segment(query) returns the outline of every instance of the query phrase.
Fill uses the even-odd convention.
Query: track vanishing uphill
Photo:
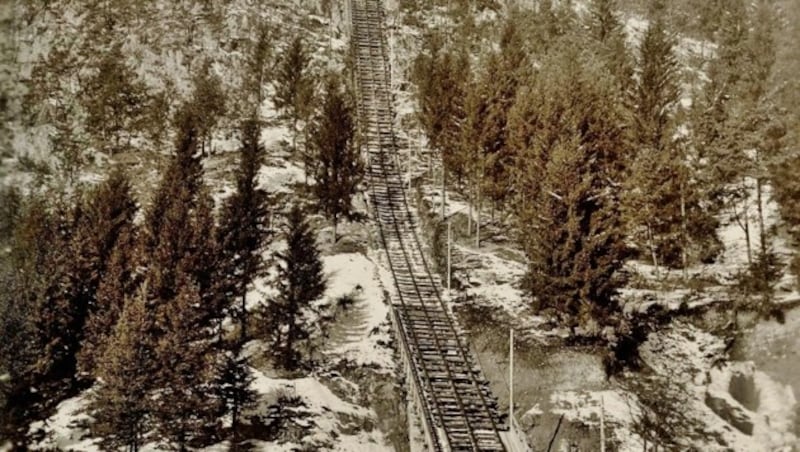
[[[397,148],[392,124],[393,114],[382,7],[378,0],[351,0],[352,42],[355,57],[358,121],[362,152],[366,156],[371,210],[379,229],[395,284],[392,311],[393,321],[398,332],[412,390],[417,399],[429,448],[435,451],[506,451],[501,435],[509,429],[500,419],[496,402],[459,328],[440,297],[441,282],[430,272],[416,232],[416,220],[409,207],[397,161]]]

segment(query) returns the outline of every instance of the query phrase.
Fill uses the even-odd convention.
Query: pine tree
[[[52,230],[45,236],[51,239],[43,262],[39,262],[36,271],[50,272],[42,291],[33,294],[36,298],[31,320],[34,326],[40,352],[34,368],[37,390],[41,391],[45,406],[73,394],[80,389],[77,373],[77,354],[80,348],[81,335],[88,309],[88,300],[84,293],[82,269],[92,258],[87,259],[76,265],[74,251],[85,216],[85,211],[80,200],[80,193],[64,196],[52,203],[48,228]]]
[[[800,243],[800,180],[796,176],[800,170],[800,156],[788,158],[782,165],[777,165],[772,171],[772,176],[774,191],[773,195],[780,208],[781,216],[788,228],[789,232],[795,243]],[[796,285],[800,288],[800,253],[795,253],[790,264],[790,269],[795,276],[797,281]]]
[[[255,93],[255,106],[260,106],[264,99],[263,90],[263,86],[268,80],[273,51],[273,31],[268,22],[261,22],[257,27],[255,40],[251,44],[251,46],[245,60],[245,90],[249,93]],[[250,114],[252,115],[257,112],[257,110]]]
[[[225,290],[240,301],[230,306],[231,310],[240,321],[242,341],[246,340],[247,315],[245,305],[246,293],[251,282],[263,273],[263,260],[261,254],[270,237],[268,218],[268,195],[266,191],[258,187],[258,174],[264,159],[264,148],[259,142],[260,131],[257,120],[249,120],[242,126],[242,145],[239,166],[236,176],[236,192],[226,199],[222,208],[222,217],[217,233],[222,262],[218,279],[225,280],[228,285]]]
[[[163,175],[143,223],[135,260],[146,265],[139,272],[146,291],[148,308],[153,311],[153,320],[145,339],[154,345],[156,366],[153,371],[153,393],[152,417],[156,436],[179,450],[214,438],[221,409],[220,402],[209,394],[215,394],[213,369],[219,349],[214,346],[223,312],[224,297],[217,292],[220,254],[217,247],[213,213],[214,201],[202,180],[202,168],[199,152],[198,119],[193,108],[185,107],[180,110],[177,120],[179,127],[176,152]]]
[[[295,36],[287,48],[282,52],[274,82],[275,86],[275,93],[273,99],[275,107],[282,113],[283,117],[291,121],[292,143],[292,152],[297,153],[297,137],[300,132],[298,128],[299,124],[307,119],[311,112],[311,101],[314,95],[314,86],[310,67],[311,59],[305,44],[301,36]]]
[[[198,194],[202,188],[202,163],[198,151],[199,139],[198,134],[197,119],[191,107],[185,106],[180,109],[175,120],[179,127],[176,143],[176,152],[162,176],[150,206],[145,213],[140,242],[137,253],[144,261],[148,262],[148,273],[153,272],[148,289],[155,300],[169,300],[175,296],[175,275],[179,261],[191,254],[192,236],[187,220],[198,204]],[[208,242],[206,235],[202,240]]]
[[[76,215],[71,201],[60,199],[49,201],[41,197],[35,197],[26,201],[12,235],[3,278],[6,289],[0,299],[0,314],[0,366],[10,379],[3,389],[5,405],[0,412],[3,433],[23,449],[27,443],[29,423],[44,416],[63,399],[76,391],[75,367],[72,365],[78,336],[71,328],[79,318],[81,306],[73,306],[70,302],[74,287],[71,282],[69,243],[74,231]]]
[[[633,99],[633,111],[635,119],[635,130],[637,142],[642,147],[656,152],[662,150],[671,138],[671,120],[672,109],[678,101],[680,93],[679,78],[679,66],[674,51],[674,39],[667,31],[662,19],[656,18],[648,26],[639,48],[638,75],[634,88]]]
[[[86,125],[88,130],[94,137],[98,148],[110,154],[122,149],[121,139],[127,135],[128,144],[133,133],[141,129],[147,98],[145,86],[136,78],[136,74],[126,64],[120,45],[114,45],[107,55],[100,58],[92,76],[88,79],[83,89],[83,104],[88,114]]]
[[[321,109],[312,127],[312,146],[318,160],[315,170],[315,183],[314,192],[321,210],[333,221],[333,238],[335,243],[338,220],[342,218],[353,220],[355,212],[352,207],[352,198],[357,193],[358,187],[363,178],[364,166],[354,142],[355,128],[353,115],[350,104],[343,92],[338,80],[331,75],[326,84],[324,101]]]
[[[217,375],[215,385],[218,389],[220,399],[225,405],[225,409],[231,416],[231,450],[236,451],[241,447],[239,429],[243,412],[254,405],[256,398],[256,394],[250,387],[254,378],[250,369],[247,357],[242,356],[238,340],[229,351],[224,352],[218,365]]]
[[[306,324],[307,319],[306,315],[312,302],[320,298],[324,292],[326,285],[319,253],[315,243],[315,236],[305,218],[303,211],[295,204],[289,213],[286,234],[287,249],[275,255],[278,266],[277,288],[279,294],[271,300],[264,314],[266,333],[272,337],[274,357],[279,365],[286,369],[295,369],[300,366],[302,356],[299,350],[300,342],[309,338],[312,326]]]
[[[463,164],[457,152],[459,141],[459,126],[464,116],[464,102],[469,62],[467,53],[463,51],[452,51],[444,48],[443,37],[437,34],[432,34],[426,37],[421,51],[414,61],[412,69],[412,79],[417,87],[417,118],[428,139],[429,147],[440,153],[445,168],[459,179],[464,175]]]
[[[22,212],[22,205],[23,199],[20,190],[14,186],[8,186],[0,188],[0,243],[4,243],[12,237],[17,222]]]
[[[210,146],[214,130],[220,118],[226,114],[226,96],[222,89],[222,82],[219,76],[212,72],[212,68],[209,62],[205,62],[193,79],[193,90],[192,99],[189,104],[195,111],[197,120],[196,124],[200,141],[201,154],[206,155],[206,145]]]
[[[618,200],[612,187],[605,185],[592,165],[594,158],[589,148],[580,144],[581,137],[575,136],[555,145],[547,161],[544,173],[534,176],[541,178],[540,187],[530,206],[521,214],[521,223],[532,230],[525,250],[530,262],[528,278],[529,288],[540,308],[554,308],[564,323],[572,327],[579,326],[587,328],[594,322],[602,326],[611,323],[611,318],[618,310],[615,299],[616,290],[623,284],[619,272],[623,264],[624,249],[623,232],[617,209]]]
[[[101,278],[94,297],[94,305],[90,306],[78,359],[79,370],[82,374],[96,376],[95,368],[97,360],[102,357],[106,347],[123,310],[125,298],[132,295],[139,282],[135,273],[137,267],[135,252],[136,236],[135,231],[128,229],[123,229],[108,260],[105,270]]]
[[[121,170],[117,169],[112,171],[107,180],[90,192],[85,203],[82,216],[71,244],[74,268],[76,272],[73,305],[82,306],[85,311],[79,316],[80,323],[73,327],[80,331],[76,339],[81,342],[81,347],[90,344],[98,345],[104,342],[104,337],[110,334],[113,323],[105,324],[103,330],[93,330],[89,335],[88,324],[98,326],[106,322],[94,323],[93,317],[105,315],[107,309],[118,313],[119,307],[101,305],[97,297],[99,288],[106,274],[112,256],[121,238],[127,240],[134,229],[133,220],[137,210],[129,180]],[[117,305],[122,298],[114,300],[104,300]],[[85,370],[91,373],[91,364]],[[119,247],[131,244],[119,243]]]
[[[505,201],[512,188],[512,181],[510,177],[510,170],[513,166],[514,155],[511,148],[507,145],[508,133],[508,114],[512,106],[519,83],[517,71],[517,67],[511,66],[512,62],[502,55],[492,55],[486,63],[487,69],[483,86],[487,95],[485,100],[486,105],[479,135],[479,139],[485,159],[484,166],[487,180],[486,189],[487,195],[493,202],[493,208]]]
[[[617,312],[615,293],[623,282],[620,273],[626,251],[619,212],[620,178],[623,173],[628,144],[623,126],[622,113],[610,94],[615,90],[609,76],[603,77],[583,66],[574,49],[569,49],[551,56],[518,94],[509,116],[509,138],[519,153],[513,176],[517,190],[514,209],[520,232],[519,241],[529,260],[527,284],[536,307],[554,309],[569,326],[610,325]]]
[[[218,418],[222,411],[220,401],[210,395],[214,394],[214,364],[218,359],[218,350],[210,343],[215,334],[208,328],[201,328],[204,314],[198,285],[185,275],[181,274],[178,281],[176,297],[155,307],[155,315],[164,332],[157,337],[155,356],[157,367],[155,374],[158,395],[151,403],[156,435],[169,443],[171,449],[184,451],[194,444],[202,445],[218,430]]]
[[[37,303],[37,298],[48,282],[48,274],[37,273],[46,260],[49,249],[46,241],[50,240],[49,213],[42,199],[27,200],[22,207],[9,241],[10,253],[0,268],[4,290],[0,292],[0,372],[7,377],[1,388],[0,407],[0,436],[9,440],[15,449],[24,450],[29,443],[27,436],[30,424],[40,413],[41,393],[32,390],[36,384],[34,371],[39,352],[35,326],[32,321]]]
[[[752,250],[750,210],[755,203],[759,229],[759,253],[764,254],[770,248],[764,223],[763,209],[764,185],[767,181],[768,166],[780,153],[782,138],[785,134],[782,126],[774,127],[782,121],[765,94],[776,56],[773,30],[776,26],[774,6],[767,2],[757,2],[750,15],[744,2],[736,0],[728,3],[719,30],[719,47],[716,59],[711,63],[709,71],[710,82],[705,86],[704,106],[715,114],[698,117],[698,140],[702,144],[710,162],[706,178],[712,184],[719,204],[728,209],[733,219],[744,230],[749,268],[756,262]],[[755,199],[750,195],[755,187]]]
[[[217,279],[222,282],[221,295],[229,299],[226,308],[239,321],[240,337],[229,344],[219,366],[218,386],[221,391],[220,395],[232,417],[233,444],[238,445],[239,422],[243,408],[254,399],[249,386],[251,379],[246,359],[240,355],[247,338],[247,328],[249,320],[246,305],[246,295],[251,282],[264,272],[262,253],[270,237],[267,221],[267,193],[258,187],[258,173],[263,162],[264,150],[259,141],[260,130],[256,120],[245,121],[242,130],[242,145],[239,169],[236,176],[237,191],[226,199],[222,209],[223,214],[217,233],[221,259]]]
[[[600,56],[604,65],[609,72],[613,74],[620,89],[620,94],[626,94],[633,79],[633,65],[626,44],[626,37],[622,23],[617,14],[617,5],[616,0],[593,0],[589,6],[589,14],[587,20],[591,37],[598,42]]]
[[[630,174],[625,183],[624,211],[631,235],[640,250],[648,254],[658,274],[661,265],[685,268],[690,264],[690,257],[696,257],[706,262],[713,259],[722,248],[716,236],[716,222],[706,200],[708,189],[700,185],[693,176],[692,161],[703,161],[689,154],[690,147],[675,135],[677,121],[675,109],[680,97],[678,63],[673,50],[674,40],[664,26],[662,6],[654,8],[653,17],[639,48],[638,74],[633,95],[634,142],[638,149],[630,166]],[[699,147],[695,151],[704,152]]]
[[[93,394],[90,409],[94,420],[91,426],[93,434],[102,438],[101,445],[108,450],[117,450],[121,447],[134,452],[139,450],[150,427],[150,396],[153,387],[152,372],[154,368],[154,351],[151,344],[147,342],[153,318],[147,309],[146,290],[140,290],[136,296],[126,299],[119,321],[109,336],[109,341],[97,363],[97,375],[102,383]]]

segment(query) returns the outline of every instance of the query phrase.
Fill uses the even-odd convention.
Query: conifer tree
[[[273,100],[275,107],[282,113],[283,117],[291,121],[292,143],[292,152],[297,153],[297,137],[300,132],[298,128],[299,124],[307,119],[311,112],[311,101],[314,95],[314,86],[310,71],[311,58],[302,37],[296,36],[292,40],[287,48],[282,52],[275,77],[275,92]]]
[[[358,186],[363,178],[364,166],[354,142],[355,128],[353,114],[348,100],[343,92],[338,80],[334,76],[330,76],[326,84],[325,95],[322,108],[314,122],[312,133],[312,146],[318,160],[315,171],[315,183],[314,192],[321,209],[333,223],[333,238],[335,243],[338,222],[342,217],[351,221],[354,217],[352,198],[357,192]]]
[[[780,207],[781,217],[786,223],[790,234],[796,243],[800,243],[800,180],[796,176],[800,171],[800,157],[790,157],[782,164],[776,166],[772,171],[772,177],[774,188],[774,192],[773,196]],[[790,264],[790,269],[795,276],[797,281],[796,285],[800,288],[800,253],[795,253]]]
[[[247,357],[242,356],[240,341],[236,341],[230,348],[223,353],[218,364],[217,379],[214,383],[218,391],[221,402],[225,404],[224,408],[231,416],[232,445],[231,450],[237,451],[241,447],[240,428],[243,412],[254,405],[256,398],[256,394],[250,387],[254,378],[250,369]]]
[[[146,290],[140,290],[136,296],[127,298],[118,322],[109,336],[109,341],[97,363],[97,375],[102,382],[93,394],[90,409],[94,420],[91,426],[92,433],[102,438],[101,445],[109,450],[116,450],[123,446],[130,451],[138,451],[145,441],[145,434],[150,430],[150,394],[153,388],[152,373],[154,366],[154,351],[152,345],[147,341],[153,319],[147,310]]]
[[[641,146],[657,152],[663,149],[671,138],[671,128],[673,124],[671,120],[672,109],[678,101],[680,93],[679,78],[679,66],[674,51],[674,39],[668,32],[662,19],[657,17],[652,21],[646,30],[639,49],[638,76],[634,87],[633,98],[635,121],[636,142]]]
[[[519,190],[513,209],[520,229],[520,244],[528,256],[529,270],[526,280],[536,307],[554,309],[569,326],[611,325],[617,310],[614,294],[623,281],[619,274],[625,256],[624,233],[619,214],[620,178],[628,145],[622,124],[622,113],[609,95],[614,89],[609,76],[601,77],[581,65],[574,49],[551,56],[518,94],[509,117],[510,139],[519,154],[513,177]]]
[[[219,247],[222,258],[218,279],[227,281],[225,291],[236,299],[228,308],[240,322],[242,341],[246,340],[247,315],[245,301],[247,290],[252,281],[263,273],[264,265],[261,254],[270,236],[268,220],[268,195],[266,191],[258,187],[258,174],[264,159],[264,147],[259,143],[260,131],[257,121],[250,119],[242,126],[242,145],[239,166],[236,176],[236,190],[223,204],[221,221],[217,230]]]
[[[41,392],[45,404],[56,402],[80,389],[77,374],[77,354],[80,348],[81,334],[87,313],[89,300],[84,296],[81,275],[81,264],[75,265],[74,246],[85,215],[79,194],[73,194],[54,201],[51,210],[48,228],[52,228],[47,237],[51,239],[44,262],[38,263],[37,271],[49,272],[48,280],[39,293],[35,293],[36,299],[31,318],[40,350],[34,372],[37,380],[37,390]],[[84,266],[91,258],[83,261]]]
[[[662,15],[663,6],[656,5],[653,17],[639,48],[638,73],[633,92],[634,142],[637,149],[630,167],[630,175],[625,182],[624,210],[631,236],[642,252],[650,257],[658,276],[660,266],[687,268],[691,256],[706,261],[712,260],[721,249],[716,233],[717,224],[705,198],[707,192],[692,176],[691,162],[697,160],[689,155],[690,148],[683,143],[684,139],[676,137],[676,106],[680,97],[678,63],[673,50],[674,40],[666,29]]]
[[[1,387],[2,393],[0,397],[0,436],[8,440],[15,449],[24,450],[28,445],[27,433],[31,422],[37,418],[41,408],[41,393],[32,390],[36,384],[34,370],[39,352],[35,326],[32,321],[37,299],[48,281],[47,274],[36,273],[46,261],[49,247],[47,242],[50,238],[49,214],[42,199],[31,199],[23,205],[9,242],[10,253],[0,270],[5,290],[0,292],[0,372],[8,377]]]
[[[621,94],[626,94],[632,80],[633,66],[626,44],[626,37],[622,23],[617,14],[617,5],[616,0],[593,0],[589,5],[589,14],[587,20],[591,37],[597,41],[602,61],[607,70],[615,76]]]
[[[95,375],[95,368],[97,360],[102,356],[123,310],[125,298],[132,295],[139,282],[136,273],[137,264],[135,260],[135,253],[136,235],[135,230],[123,229],[110,255],[104,272],[99,282],[94,299],[94,304],[90,306],[80,351],[78,357],[79,371],[84,375]]]
[[[278,269],[277,285],[278,295],[271,300],[264,315],[268,322],[267,333],[272,336],[274,356],[279,365],[286,369],[296,369],[300,365],[302,357],[299,348],[300,342],[310,337],[312,325],[307,325],[307,314],[312,302],[320,298],[324,292],[326,285],[319,253],[315,243],[315,236],[307,222],[303,212],[296,204],[290,211],[287,219],[286,234],[287,249],[276,254]]]
[[[510,176],[510,170],[513,166],[514,155],[511,148],[507,145],[508,133],[508,114],[512,106],[519,84],[517,71],[518,67],[512,66],[513,62],[502,54],[491,55],[486,63],[487,69],[483,83],[483,88],[486,95],[484,116],[481,122],[481,128],[479,134],[479,140],[485,160],[484,165],[487,182],[487,194],[493,203],[493,209],[505,201],[512,188],[512,182]]]
[[[153,201],[145,214],[138,254],[149,261],[148,272],[153,271],[159,273],[152,278],[148,287],[153,299],[171,299],[175,294],[175,274],[178,263],[181,259],[190,254],[191,234],[187,221],[189,215],[197,205],[197,195],[202,187],[202,162],[198,151],[199,141],[196,115],[191,107],[185,106],[179,110],[176,120],[178,131],[175,154],[169,163],[156,190]]]
[[[758,261],[765,262],[765,257],[753,258],[750,211],[754,206],[757,212],[759,253],[764,254],[770,248],[763,217],[764,185],[767,181],[768,166],[780,153],[782,138],[786,133],[777,113],[765,96],[767,84],[775,61],[775,43],[773,33],[776,23],[774,7],[768,2],[757,2],[750,15],[744,2],[736,0],[726,4],[718,35],[719,46],[716,59],[712,61],[709,71],[710,82],[705,86],[701,107],[714,114],[696,115],[697,140],[702,145],[709,162],[709,169],[704,175],[712,186],[719,204],[730,212],[731,216],[744,232],[749,268]],[[755,200],[751,194],[755,187]]]
[[[20,190],[14,186],[0,187],[0,243],[4,243],[12,237],[17,222],[22,212],[22,205],[23,199]]]
[[[225,94],[222,89],[222,82],[218,75],[212,72],[212,68],[209,62],[205,62],[193,80],[194,87],[191,102],[187,105],[196,110],[197,126],[200,143],[201,154],[206,155],[206,146],[210,146],[213,132],[218,123],[220,118],[225,115],[226,109],[226,99]]]
[[[263,86],[268,80],[273,51],[273,32],[270,26],[267,22],[262,22],[257,27],[255,40],[251,44],[245,63],[246,71],[245,78],[246,92],[255,94],[255,105],[260,106],[264,99],[263,90]]]
[[[412,69],[412,78],[417,87],[417,118],[428,140],[430,148],[440,153],[443,165],[442,176],[442,200],[446,199],[447,170],[451,172],[458,180],[465,175],[463,157],[458,151],[461,137],[459,127],[465,115],[464,106],[465,91],[469,72],[469,62],[467,53],[463,51],[452,51],[444,48],[443,36],[432,34],[426,37],[421,51],[414,61]],[[444,212],[444,202],[441,210]]]
[[[592,166],[594,158],[589,147],[581,145],[581,138],[573,135],[572,139],[556,143],[547,161],[544,173],[537,176],[542,179],[536,197],[531,200],[531,208],[524,210],[521,218],[525,225],[533,230],[526,245],[526,253],[530,259],[529,287],[540,308],[554,308],[566,325],[587,327],[594,321],[601,325],[613,324],[610,319],[618,310],[615,299],[616,291],[622,282],[619,272],[622,266],[624,253],[623,232],[617,209],[618,200],[612,187],[606,186]]]
[[[126,64],[120,45],[114,45],[107,54],[100,58],[92,76],[88,79],[83,89],[83,104],[88,114],[86,123],[88,131],[94,136],[98,148],[110,154],[121,149],[123,136],[129,139],[133,133],[140,130],[147,100],[146,87],[136,78],[136,74]]]
[[[5,405],[0,412],[3,434],[23,450],[28,443],[27,436],[30,422],[39,418],[76,390],[75,369],[72,365],[77,335],[69,328],[75,324],[82,307],[69,304],[73,286],[70,282],[69,241],[74,231],[75,215],[69,204],[57,199],[55,205],[41,197],[34,197],[25,203],[12,236],[3,277],[6,289],[1,297],[0,338],[0,366],[10,379],[8,384],[3,386]]]
[[[133,220],[137,210],[129,180],[122,170],[114,169],[106,180],[88,194],[83,209],[83,214],[79,222],[71,245],[76,273],[75,282],[76,283],[74,305],[85,306],[86,312],[83,316],[90,323],[93,316],[103,311],[107,306],[100,305],[97,296],[98,289],[105,276],[113,253],[120,239],[128,237],[134,229]],[[85,324],[75,326],[81,329],[78,338],[85,345]],[[94,332],[101,335],[108,335],[111,329]],[[87,342],[99,343],[98,338],[93,336]],[[111,301],[118,304],[121,299]]]
[[[202,169],[198,147],[198,119],[193,108],[183,107],[178,118],[179,130],[176,151],[159,184],[152,203],[146,213],[135,258],[146,266],[138,271],[147,300],[147,309],[154,314],[145,339],[154,349],[150,411],[156,438],[164,441],[174,448],[184,450],[190,446],[201,445],[214,437],[222,410],[215,386],[215,364],[218,360],[219,348],[214,345],[218,337],[219,320],[223,317],[222,303],[226,300],[216,291],[219,259],[213,213],[214,202],[202,181]]]
[[[254,279],[262,274],[264,269],[262,253],[270,236],[267,221],[267,193],[258,187],[258,173],[263,162],[264,150],[259,141],[260,130],[256,120],[252,119],[244,123],[242,130],[242,145],[239,168],[236,177],[237,191],[226,200],[222,208],[223,215],[217,231],[221,262],[217,270],[218,280],[222,282],[221,296],[228,298],[226,308],[239,323],[239,337],[227,345],[220,362],[217,385],[220,389],[220,396],[231,416],[232,422],[233,444],[238,447],[239,424],[242,410],[253,401],[253,394],[249,387],[251,378],[247,359],[240,354],[247,339],[247,328],[249,320],[246,305],[247,290]]]
[[[197,285],[186,275],[180,274],[176,294],[173,299],[156,307],[155,314],[164,330],[157,338],[155,356],[157,367],[155,374],[158,397],[151,402],[155,431],[159,438],[166,440],[174,450],[186,450],[192,445],[203,445],[218,429],[218,418],[222,411],[220,401],[214,397],[214,367],[218,352],[210,341],[214,335],[210,329],[201,327],[203,321],[202,300]]]

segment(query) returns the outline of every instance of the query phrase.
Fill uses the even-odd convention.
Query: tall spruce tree
[[[248,357],[242,356],[240,342],[235,340],[223,353],[217,365],[217,379],[214,383],[217,392],[226,412],[230,414],[231,422],[231,450],[236,451],[242,449],[240,428],[244,411],[253,406],[256,400],[256,394],[250,387],[254,378],[250,369]]]
[[[333,241],[337,240],[337,226],[340,219],[352,220],[354,216],[352,198],[357,193],[358,187],[363,178],[364,166],[354,142],[355,126],[351,106],[338,80],[332,74],[326,83],[325,96],[322,107],[312,126],[312,147],[316,154],[315,182],[314,193],[321,209],[333,223]]]
[[[469,60],[466,52],[445,49],[443,36],[434,33],[425,37],[422,49],[413,62],[412,78],[417,88],[417,118],[428,140],[429,147],[440,154],[443,163],[442,182],[442,200],[446,198],[447,171],[451,171],[458,179],[464,175],[463,163],[458,152],[460,136],[459,127],[464,117],[464,100],[469,71]],[[444,203],[441,209],[444,213]]]
[[[277,253],[275,257],[278,264],[277,286],[278,295],[272,299],[264,313],[266,333],[270,336],[274,345],[272,350],[277,363],[286,369],[295,369],[299,367],[303,358],[300,351],[301,341],[309,339],[313,325],[309,325],[307,316],[312,302],[320,298],[325,290],[326,284],[319,252],[316,246],[314,233],[305,219],[305,215],[298,205],[294,205],[288,215],[285,235],[287,246],[285,251]]]
[[[622,282],[619,272],[624,254],[623,233],[616,206],[617,200],[611,187],[602,187],[603,183],[591,166],[593,158],[586,147],[581,146],[579,136],[556,144],[547,162],[537,197],[532,200],[534,214],[528,209],[522,216],[526,225],[534,230],[526,247],[526,253],[530,259],[529,288],[541,308],[553,308],[566,325],[588,327],[594,322],[602,326],[612,324],[612,316],[618,312],[615,295]]]
[[[155,356],[157,367],[155,375],[157,397],[150,403],[156,435],[167,442],[173,450],[185,451],[191,447],[209,445],[219,427],[219,417],[222,412],[222,402],[216,398],[214,364],[218,359],[218,350],[211,341],[215,335],[207,328],[202,328],[204,312],[198,308],[203,302],[199,292],[199,287],[188,275],[180,274],[176,296],[156,309],[155,314],[165,330],[157,338]]]
[[[295,36],[281,54],[274,81],[275,89],[273,100],[275,107],[282,113],[283,117],[291,121],[292,143],[292,152],[297,153],[297,139],[300,132],[298,128],[300,124],[306,120],[311,113],[311,101],[314,95],[314,86],[311,74],[311,58],[302,36]]]
[[[137,295],[126,299],[119,320],[108,337],[109,341],[97,363],[97,375],[102,382],[93,394],[90,409],[93,419],[91,427],[93,434],[101,438],[101,445],[108,450],[118,450],[121,446],[132,452],[138,451],[145,441],[145,435],[150,429],[150,394],[153,388],[154,350],[152,344],[147,341],[153,319],[147,308],[146,290],[140,290]]]
[[[626,45],[626,37],[622,22],[618,16],[616,0],[592,0],[589,5],[589,14],[587,18],[587,24],[591,37],[597,42],[602,63],[614,76],[620,89],[620,94],[626,94],[633,79],[633,64]]]
[[[227,307],[240,323],[240,335],[242,342],[247,339],[246,329],[247,325],[246,294],[252,281],[264,272],[262,253],[270,237],[268,218],[268,192],[258,187],[258,174],[264,159],[265,150],[259,141],[260,131],[258,122],[252,119],[245,122],[242,128],[242,144],[238,170],[236,174],[236,191],[223,203],[221,220],[217,231],[221,260],[218,279],[226,282],[225,293],[234,299]]]
[[[582,65],[574,49],[549,57],[543,68],[518,95],[509,120],[512,141],[520,152],[514,178],[519,190],[514,209],[520,232],[519,241],[529,260],[527,286],[538,308],[552,308],[569,326],[613,325],[617,310],[615,292],[623,282],[620,272],[625,254],[624,233],[619,214],[620,178],[628,145],[623,126],[622,113],[609,95],[615,89],[607,76],[602,78]]]
[[[91,349],[103,343],[105,337],[110,333],[114,323],[97,322],[95,317],[104,317],[108,311],[120,310],[117,304],[122,300],[98,300],[99,288],[108,271],[114,252],[122,253],[121,247],[131,245],[120,241],[128,240],[134,229],[133,220],[137,210],[129,180],[122,170],[115,168],[104,182],[90,192],[85,203],[84,212],[71,245],[77,272],[74,304],[85,306],[84,323],[74,326],[81,329],[78,339],[82,342],[81,348]],[[82,349],[79,357],[83,358],[91,353],[84,354]],[[91,364],[84,371],[91,373]],[[104,305],[100,302],[107,302],[112,305]],[[103,329],[93,329],[101,325]]]
[[[189,105],[196,110],[195,114],[197,119],[196,123],[200,142],[201,154],[206,155],[206,148],[211,146],[213,132],[219,121],[226,114],[226,97],[222,87],[222,82],[219,76],[213,72],[212,66],[209,62],[205,62],[194,77],[192,99]]]
[[[223,314],[222,304],[226,299],[216,291],[219,259],[213,215],[214,201],[202,180],[202,169],[198,148],[198,125],[192,108],[184,108],[179,121],[180,127],[175,154],[164,173],[152,203],[145,216],[137,258],[147,264],[141,274],[146,288],[148,309],[153,311],[154,320],[148,332],[147,340],[154,344],[156,365],[154,372],[152,415],[157,438],[166,442],[172,447],[184,450],[191,445],[201,445],[213,438],[221,411],[221,402],[214,397],[216,377],[214,371],[220,349],[214,346]]]
[[[264,99],[264,86],[268,79],[270,72],[272,61],[274,32],[268,22],[261,22],[257,27],[255,39],[251,44],[245,62],[245,91],[254,95],[255,107],[260,106]],[[251,115],[257,112],[257,110],[250,113]]]
[[[633,94],[633,112],[635,120],[635,129],[637,143],[642,147],[656,152],[662,150],[669,142],[674,125],[671,120],[672,110],[678,101],[680,95],[679,74],[679,65],[674,50],[675,41],[668,31],[662,18],[656,17],[651,22],[645,32],[639,48],[637,77]]]
[[[92,76],[87,80],[83,90],[83,103],[88,115],[86,123],[88,131],[94,136],[97,148],[109,153],[121,150],[123,145],[128,145],[132,134],[141,129],[147,98],[146,87],[139,81],[131,68],[127,66],[120,45],[114,45],[107,54],[100,58]],[[127,142],[122,142],[122,138],[127,138]]]
[[[0,367],[8,374],[9,382],[3,386],[4,407],[0,412],[3,433],[18,447],[24,449],[28,443],[29,422],[45,417],[62,400],[80,390],[75,373],[74,357],[79,343],[79,334],[73,327],[80,323],[85,307],[71,302],[75,293],[74,274],[69,247],[78,217],[73,199],[56,198],[53,202],[37,196],[25,202],[11,239],[3,276],[6,289],[0,299],[2,311],[0,335]]]
[[[638,63],[638,76],[634,84],[632,111],[634,118],[634,144],[637,148],[630,166],[630,175],[625,182],[624,212],[631,236],[641,252],[650,258],[658,276],[661,265],[684,268],[690,264],[690,258],[711,261],[721,249],[716,233],[716,223],[706,198],[707,190],[692,177],[692,164],[699,159],[676,133],[677,128],[676,107],[680,98],[680,83],[679,65],[674,52],[674,39],[666,28],[661,7],[655,7],[653,17],[640,45]]]
[[[264,272],[262,253],[270,237],[268,218],[268,193],[258,187],[258,174],[264,158],[264,149],[259,142],[260,129],[257,121],[252,119],[245,122],[242,128],[242,144],[239,167],[236,176],[236,192],[226,199],[222,209],[223,215],[217,231],[221,262],[217,270],[219,274],[217,278],[224,286],[220,294],[230,300],[225,304],[228,312],[239,322],[239,337],[227,344],[219,365],[217,385],[220,389],[220,396],[232,418],[231,426],[234,448],[238,447],[239,437],[239,424],[242,410],[255,399],[249,385],[252,379],[246,357],[242,356],[242,349],[247,339],[247,328],[249,320],[246,304],[246,295],[251,282]]]
[[[32,321],[38,298],[48,283],[50,273],[39,273],[47,263],[52,240],[48,207],[43,199],[35,198],[24,201],[9,242],[10,252],[2,268],[2,282],[5,288],[0,294],[0,372],[8,376],[1,387],[2,393],[0,408],[0,435],[9,441],[15,449],[24,450],[29,444],[27,436],[30,423],[39,417],[41,410],[41,392],[32,390],[36,386],[35,364],[40,352],[37,342],[36,327]]]

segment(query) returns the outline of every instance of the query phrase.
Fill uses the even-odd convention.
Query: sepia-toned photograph
[[[2,0],[0,12],[0,452],[324,452],[800,452],[800,0]]]

